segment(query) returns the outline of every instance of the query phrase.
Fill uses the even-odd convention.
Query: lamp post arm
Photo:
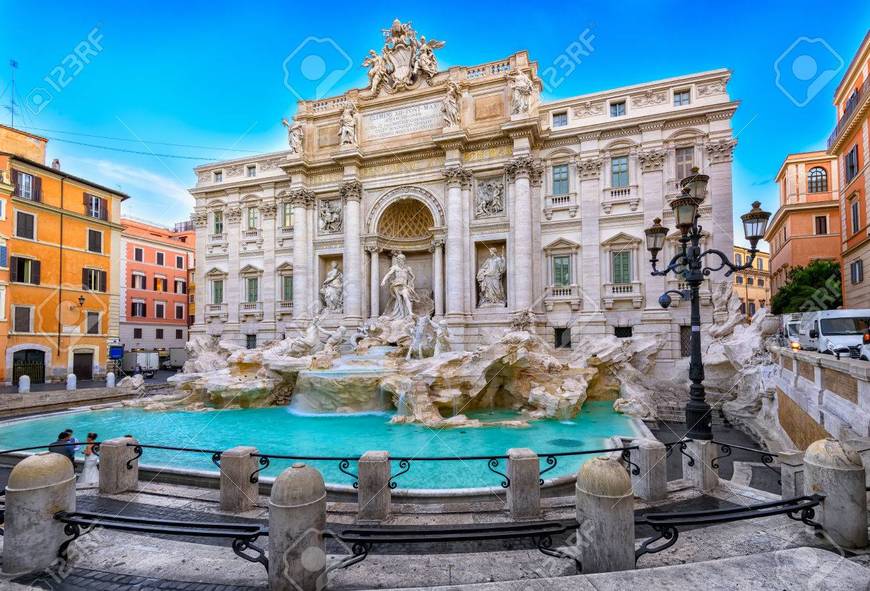
[[[674,271],[680,265],[680,259],[685,258],[686,254],[682,252],[673,256],[666,268],[659,270],[657,268],[657,258],[650,259],[652,270],[651,274],[654,276],[666,276],[670,272]]]
[[[736,265],[729,260],[726,254],[716,249],[707,249],[699,254],[699,259],[709,255],[716,255],[719,259],[721,263],[717,266],[703,267],[703,272],[706,277],[713,272],[727,268],[724,274],[727,277],[737,271],[745,270],[751,268],[758,251],[755,249],[750,249],[748,257],[745,264],[740,265]]]

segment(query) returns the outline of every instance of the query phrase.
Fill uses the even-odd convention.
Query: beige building
[[[771,295],[770,268],[770,254],[759,250],[756,255],[751,268],[736,272],[733,276],[733,284],[734,293],[739,297],[742,304],[741,309],[749,319],[761,308],[769,308]],[[734,245],[732,260],[735,265],[743,265],[750,257],[750,251],[745,247]]]

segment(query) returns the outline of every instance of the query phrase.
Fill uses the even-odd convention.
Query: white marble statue
[[[382,286],[388,284],[391,296],[391,303],[385,316],[394,319],[403,318],[413,314],[413,302],[417,301],[418,297],[414,288],[415,276],[412,270],[406,265],[404,253],[398,252],[393,258],[393,263],[381,282]]]
[[[320,225],[321,232],[329,234],[334,233],[341,233],[343,226],[343,214],[341,202],[337,199],[321,201],[319,213]]]
[[[332,335],[320,327],[320,315],[314,317],[302,336],[292,340],[288,349],[288,355],[292,357],[301,357],[310,355],[316,351],[320,346],[322,336],[328,337]]]
[[[459,103],[460,93],[458,85],[451,80],[448,84],[448,90],[442,102],[442,106],[443,122],[445,127],[459,127],[460,123],[460,114]]]
[[[504,214],[504,183],[502,179],[489,179],[478,183],[475,199],[475,217],[487,217]]]
[[[436,357],[445,352],[449,352],[451,350],[451,346],[449,340],[450,335],[448,325],[446,319],[442,319],[437,322],[432,321],[432,325],[435,332],[435,339],[434,356]]]
[[[511,114],[524,114],[529,112],[533,95],[535,90],[534,84],[528,75],[520,71],[515,71],[511,76]]]
[[[291,125],[287,119],[282,119],[282,124],[287,128],[289,151],[290,154],[302,154],[303,150],[303,141],[304,133],[302,123],[298,121],[294,121]]]
[[[362,63],[363,66],[369,68],[368,76],[369,82],[369,88],[373,96],[377,95],[380,85],[383,83],[391,86],[391,81],[387,69],[387,65],[383,57],[370,48],[369,55]]]
[[[410,360],[415,353],[418,359],[424,358],[423,350],[426,340],[426,333],[431,324],[430,318],[424,314],[417,316],[413,331],[411,343],[409,344],[406,356],[406,360]]]
[[[320,292],[327,310],[334,312],[341,312],[343,308],[343,273],[338,267],[338,263],[333,261],[321,286]]]
[[[357,146],[356,125],[356,108],[352,101],[347,101],[339,121],[339,137],[341,146]]]
[[[418,37],[410,23],[402,23],[396,18],[389,29],[383,29],[384,45],[380,55],[371,49],[361,65],[368,68],[369,90],[368,96],[375,96],[383,89],[390,93],[413,87],[421,80],[430,79],[438,73],[438,64],[434,51],[446,45],[443,41],[427,40],[424,36]]]
[[[505,258],[498,253],[494,247],[488,247],[489,256],[482,264],[477,274],[477,279],[479,286],[479,305],[504,305],[506,302],[506,296],[502,280],[506,270],[506,263]]]
[[[425,36],[421,36],[419,42],[418,51],[414,65],[413,72],[416,75],[422,72],[430,78],[438,73],[438,67],[437,60],[434,54],[434,50],[445,46],[444,42],[431,39],[427,42]]]
[[[341,325],[336,330],[331,333],[327,333],[329,335],[324,345],[324,351],[331,353],[338,353],[341,346],[347,338],[347,330],[345,326]]]

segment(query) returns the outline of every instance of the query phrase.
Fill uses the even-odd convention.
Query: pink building
[[[189,315],[189,296],[194,265],[194,236],[182,225],[174,230],[123,217],[121,277],[121,289],[120,338],[127,351],[138,349],[149,351],[157,350],[167,356],[169,349],[184,347],[188,337]]]

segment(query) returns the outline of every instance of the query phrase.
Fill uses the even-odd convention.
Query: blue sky
[[[774,177],[786,153],[823,148],[834,123],[832,92],[870,24],[870,3],[841,1],[835,8],[820,2],[549,2],[484,4],[446,1],[395,4],[292,2],[95,2],[81,3],[1,1],[5,21],[31,25],[6,27],[0,43],[0,123],[9,124],[10,76],[9,59],[17,59],[16,93],[19,104],[15,125],[49,137],[49,158],[61,158],[64,169],[132,194],[126,213],[167,224],[187,218],[193,202],[185,190],[194,184],[193,166],[209,161],[284,149],[286,134],[279,122],[294,113],[296,97],[285,84],[284,59],[302,56],[309,50],[296,48],[313,36],[328,50],[327,69],[346,72],[330,82],[329,95],[365,85],[366,75],[360,64],[369,49],[381,47],[380,31],[396,17],[411,21],[419,33],[448,42],[438,53],[440,66],[481,64],[526,48],[542,71],[587,29],[594,48],[547,98],[558,98],[721,67],[733,69],[730,96],[743,102],[732,122],[739,141],[734,167],[735,220],[757,198],[772,212],[778,204]],[[80,144],[106,146],[145,154],[100,149]],[[310,85],[298,84],[301,94],[314,92]],[[783,75],[777,85],[776,63]]]

